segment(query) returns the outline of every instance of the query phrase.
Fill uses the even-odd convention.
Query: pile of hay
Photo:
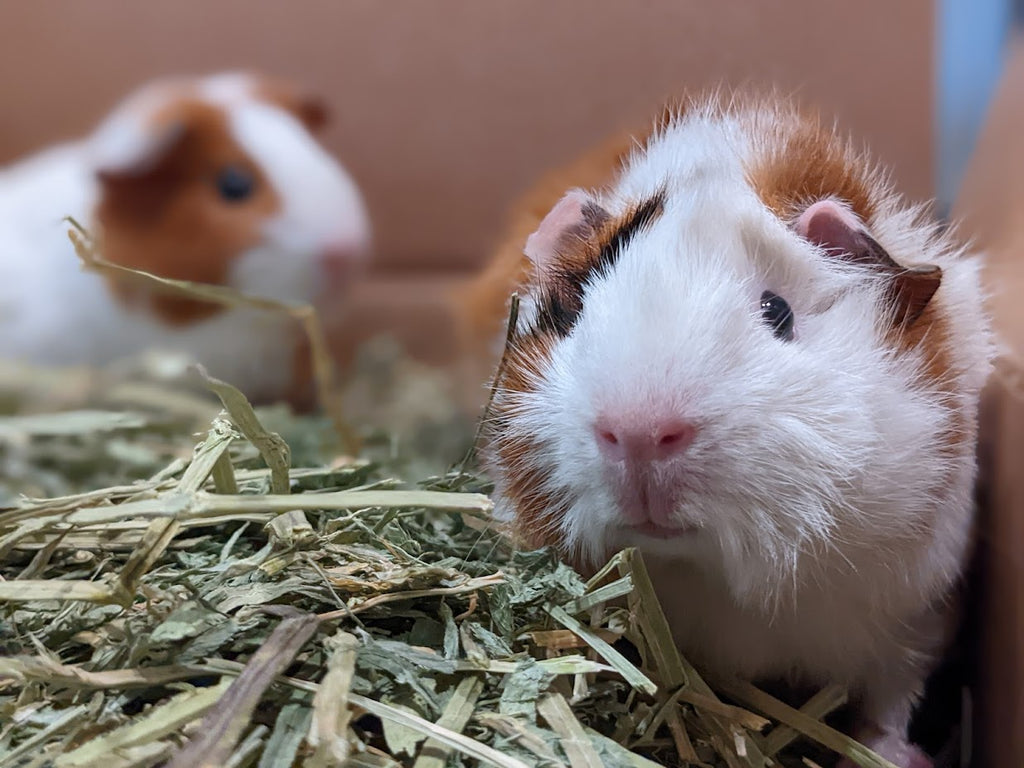
[[[626,550],[588,583],[546,551],[513,553],[489,521],[488,485],[472,474],[455,472],[410,484],[388,475],[388,463],[335,455],[329,421],[292,417],[279,409],[256,413],[234,388],[211,380],[225,410],[193,391],[127,377],[122,383],[61,374],[47,390],[65,407],[85,398],[118,408],[42,412],[39,403],[12,400],[15,378],[9,369],[0,397],[22,412],[0,418],[0,761],[2,766],[387,766],[601,766],[700,765],[716,766],[811,765],[805,735],[855,757],[865,766],[887,765],[817,720],[845,700],[842,690],[826,689],[798,713],[749,685],[735,683],[713,692],[676,651],[639,555]],[[25,374],[25,392],[35,395],[46,388],[36,371]],[[211,416],[204,433],[195,434],[196,423]],[[49,498],[19,496],[35,489]],[[719,692],[745,708],[722,703]]]

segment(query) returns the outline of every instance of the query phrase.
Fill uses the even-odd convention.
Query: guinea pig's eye
[[[227,166],[219,172],[216,181],[218,192],[223,199],[230,202],[240,202],[246,200],[252,195],[255,185],[255,180],[251,174],[243,168],[236,166]]]
[[[776,337],[785,341],[791,341],[794,336],[794,315],[788,303],[781,297],[769,291],[764,291],[761,296],[760,305],[763,319],[769,325]]]

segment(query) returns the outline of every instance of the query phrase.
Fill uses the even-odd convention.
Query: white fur
[[[241,74],[222,74],[194,81],[173,79],[149,85],[128,99],[86,139],[53,148],[0,171],[0,358],[55,365],[86,363],[100,365],[147,350],[160,349],[187,354],[209,365],[212,373],[244,387],[255,398],[278,396],[289,383],[297,326],[275,314],[253,310],[232,310],[187,327],[170,328],[143,309],[129,309],[113,300],[104,279],[80,268],[61,219],[69,214],[91,228],[100,190],[94,174],[101,169],[118,169],[140,161],[161,137],[146,125],[148,117],[187,90],[225,109],[234,139],[261,169],[281,201],[281,210],[263,224],[263,242],[237,257],[231,268],[231,285],[243,291],[284,300],[310,302],[319,286],[318,258],[327,245],[345,245],[361,258],[369,251],[369,224],[362,198],[350,175],[320,147],[296,117],[255,98],[253,79]]]
[[[712,106],[676,120],[631,157],[616,184],[595,199],[614,216],[663,189],[666,209],[650,228],[631,241],[612,269],[587,284],[582,312],[569,336],[557,342],[529,393],[499,393],[498,410],[513,414],[506,437],[532,440],[537,449],[526,461],[549,474],[543,493],[565,512],[555,523],[569,550],[596,561],[627,545],[643,550],[681,648],[710,674],[797,678],[816,683],[839,681],[861,698],[864,716],[902,744],[911,707],[942,639],[940,606],[963,567],[971,523],[976,399],[990,367],[991,344],[979,286],[978,262],[925,224],[878,181],[878,216],[868,227],[898,263],[937,263],[945,272],[934,301],[953,322],[946,349],[955,359],[950,400],[922,372],[923,354],[896,355],[884,340],[887,325],[878,281],[824,253],[797,236],[764,205],[747,181],[747,170],[763,150],[763,139],[790,117],[769,110],[720,114]],[[601,409],[652,408],[657,402],[698,425],[700,431],[684,458],[685,469],[664,481],[686,487],[676,509],[677,523],[700,529],[684,538],[658,540],[631,531],[622,524],[608,467],[593,436],[593,422]],[[796,315],[794,341],[776,339],[759,316],[759,296],[766,289],[787,299]],[[523,468],[493,464],[499,516],[515,516],[507,491],[510,478]],[[963,417],[969,433],[952,456],[942,454],[954,409]],[[538,285],[530,285],[521,308],[519,331],[527,332],[537,320]]]

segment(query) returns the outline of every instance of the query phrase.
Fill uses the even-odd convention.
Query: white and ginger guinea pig
[[[642,550],[681,649],[710,675],[847,685],[856,703],[860,739],[902,768],[930,763],[907,739],[907,723],[933,664],[947,642],[950,603],[971,542],[977,401],[990,367],[992,340],[979,286],[979,263],[918,208],[905,205],[884,175],[832,131],[785,102],[733,100],[728,106],[712,98],[675,110],[630,151],[620,142],[602,148],[583,169],[604,158],[607,185],[593,190],[567,189],[512,258],[505,247],[476,285],[477,297],[518,291],[522,303],[488,423],[486,454],[499,512],[530,545],[552,545],[584,567],[630,545]],[[479,324],[494,329],[506,308],[500,301]]]
[[[71,214],[91,229],[104,259],[165,277],[229,286],[251,294],[289,301],[330,301],[343,292],[369,257],[370,229],[364,203],[354,180],[313,138],[328,114],[319,100],[282,81],[239,73],[156,81],[130,96],[84,140],[55,147],[0,171],[0,358],[47,365],[104,364],[154,348],[190,355],[259,400],[287,396],[307,388],[306,349],[297,323],[273,312],[232,308],[157,291],[139,282],[102,276],[80,268],[61,218]]]

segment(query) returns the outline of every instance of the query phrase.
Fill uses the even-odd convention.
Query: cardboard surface
[[[985,491],[988,503],[981,541],[985,590],[982,612],[980,667],[983,693],[976,744],[987,766],[1024,766],[1024,472],[1024,302],[1020,301],[1024,291],[1024,37],[1012,40],[1006,69],[954,211],[954,217],[962,220],[961,231],[987,253],[986,280],[996,327],[1003,345],[1003,358],[987,392],[982,429],[982,451]]]

